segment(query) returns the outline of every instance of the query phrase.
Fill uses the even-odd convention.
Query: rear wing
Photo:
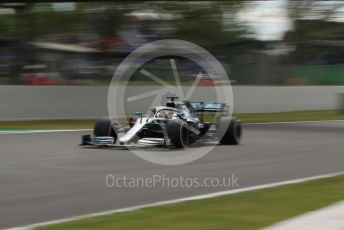
[[[190,104],[195,112],[219,112],[223,113],[228,112],[228,110],[229,106],[228,106],[224,103],[208,102],[210,103],[198,102],[190,102]]]

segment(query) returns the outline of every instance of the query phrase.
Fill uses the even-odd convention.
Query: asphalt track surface
[[[0,228],[7,228],[64,218],[131,206],[144,204],[219,191],[226,189],[222,187],[213,187],[191,188],[181,187],[169,188],[160,186],[151,188],[108,188],[105,183],[106,175],[112,174],[118,177],[124,176],[131,177],[151,177],[155,175],[164,175],[169,178],[182,176],[203,178],[210,177],[229,177],[233,174],[239,178],[238,183],[240,188],[305,177],[344,171],[344,121],[327,121],[329,122],[272,124],[252,124],[244,126],[244,135],[242,145],[238,146],[218,146],[206,156],[194,162],[185,165],[173,166],[156,165],[142,160],[127,150],[85,148],[78,146],[82,132],[33,133],[29,134],[6,134],[0,135]]]

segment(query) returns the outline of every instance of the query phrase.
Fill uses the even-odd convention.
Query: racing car
[[[167,97],[168,101],[165,106],[157,106],[151,109],[150,114],[144,115],[140,112],[135,112],[136,118],[129,118],[128,122],[122,123],[117,123],[109,118],[100,118],[96,120],[93,132],[93,136],[89,135],[83,135],[81,145],[87,145],[107,147],[135,147],[152,146],[172,148],[184,148],[202,139],[202,143],[214,140],[223,145],[239,145],[242,135],[242,127],[240,119],[236,118],[226,117],[228,113],[228,106],[224,103],[207,103],[201,102],[179,101],[177,97]],[[215,122],[204,122],[204,115],[209,114],[216,113],[218,118]]]

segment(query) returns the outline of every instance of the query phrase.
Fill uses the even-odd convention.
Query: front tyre
[[[219,139],[219,143],[223,145],[239,145],[242,137],[242,127],[240,119],[236,118],[225,117],[221,117],[216,125],[218,129],[217,131],[217,135]]]
[[[176,148],[182,148],[189,144],[189,130],[188,130],[186,122],[176,119],[174,120],[169,120],[166,125],[166,129],[167,133],[172,145]]]
[[[109,136],[114,138],[114,143],[116,143],[117,137],[117,126],[115,122],[111,121],[111,119],[107,118],[98,118],[95,123],[94,130],[94,136],[99,137],[105,136]]]

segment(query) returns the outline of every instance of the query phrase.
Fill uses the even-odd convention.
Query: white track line
[[[261,122],[251,123],[249,122],[245,123],[242,124],[246,125],[260,125],[277,124],[291,124],[296,123],[294,124],[301,123],[314,123],[331,122],[344,122],[344,120],[318,120],[316,121],[293,121],[277,122]]]
[[[46,133],[63,132],[73,132],[90,131],[94,129],[57,129],[55,130],[29,130],[11,131],[0,131],[0,135],[15,134],[25,134],[42,133]]]
[[[85,218],[95,217],[103,215],[108,215],[117,213],[121,212],[134,211],[139,209],[158,206],[183,202],[187,201],[198,200],[216,197],[226,195],[235,194],[243,192],[251,191],[274,187],[278,186],[287,185],[305,182],[320,179],[332,177],[344,174],[344,172],[340,172],[338,173],[334,173],[321,175],[310,177],[303,178],[278,182],[255,186],[239,189],[229,190],[200,195],[181,198],[159,202],[155,202],[153,203],[135,206],[124,208],[117,209],[101,212],[91,214],[83,215],[62,219],[44,222],[25,226],[19,227],[9,228],[6,230],[28,230],[43,226],[62,223],[72,221],[79,220]]]
[[[16,131],[1,131],[0,129],[0,135],[11,134],[25,134],[40,133],[44,133],[63,132],[76,132],[87,131],[91,131],[94,129],[60,129],[56,129],[52,130],[30,130],[24,131],[26,130]],[[279,122],[261,122],[253,123],[247,122],[249,123],[242,123],[245,125],[261,125],[280,124],[291,124],[296,123],[294,124],[301,123],[312,123],[331,122],[344,122],[344,120],[319,120],[317,121],[299,121]]]

